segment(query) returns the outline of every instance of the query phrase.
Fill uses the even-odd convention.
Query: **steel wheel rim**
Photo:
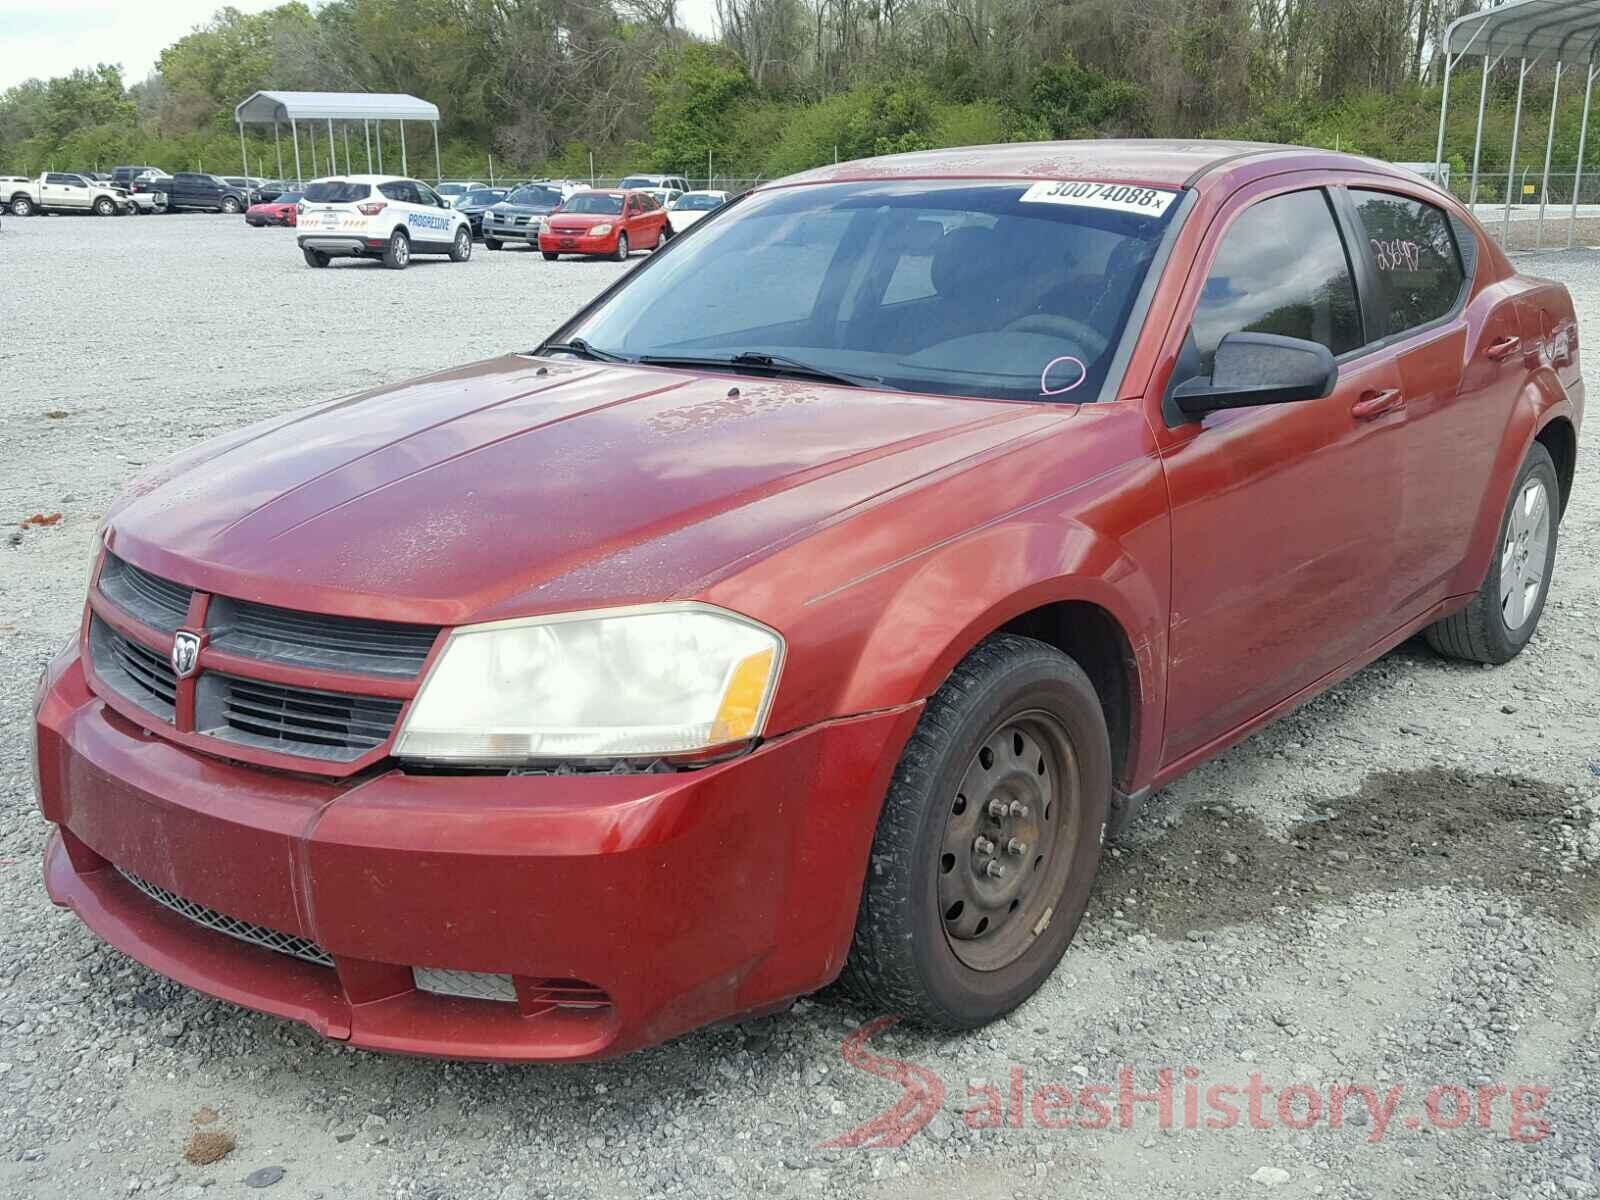
[[[1500,597],[1502,618],[1508,631],[1517,633],[1531,620],[1547,574],[1552,516],[1549,493],[1543,480],[1536,476],[1527,479],[1518,493],[1507,521],[1500,562]]]
[[[1079,795],[1077,762],[1066,730],[1055,717],[1037,709],[1008,717],[983,742],[949,802],[935,873],[939,919],[947,944],[960,962],[975,971],[997,971],[1018,960],[1049,924],[1075,856]]]

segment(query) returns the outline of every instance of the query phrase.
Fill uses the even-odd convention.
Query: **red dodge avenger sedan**
[[[1503,664],[1533,637],[1548,590],[1584,403],[1573,306],[1560,285],[1521,276],[1460,205],[1416,177],[1349,155],[1248,144],[1080,142],[922,153],[829,167],[751,192],[605,292],[541,346],[270,420],[192,450],[139,479],[107,514],[80,633],[49,665],[38,695],[36,752],[49,894],[119,950],[187,985],[365,1047],[471,1058],[569,1061],[627,1052],[711,1022],[771,1011],[842,976],[866,1004],[944,1028],[976,1027],[1019,1005],[1046,981],[1081,921],[1104,841],[1153,790],[1420,631],[1445,656]]]

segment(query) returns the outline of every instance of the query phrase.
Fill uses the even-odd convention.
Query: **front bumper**
[[[39,707],[36,748],[41,809],[57,827],[44,865],[48,893],[119,950],[180,982],[223,999],[303,1022],[325,1036],[380,1050],[481,1059],[572,1060],[605,1057],[649,1045],[707,1023],[768,1010],[830,982],[844,962],[877,815],[890,771],[919,711],[916,706],[827,724],[770,742],[745,757],[692,772],[650,775],[424,776],[388,769],[342,781],[293,776],[196,754],[141,730],[111,710],[90,690],[75,649],[53,663]],[[219,933],[152,900],[126,874],[229,918],[314,943],[333,964],[319,965]],[[459,998],[418,989],[414,966],[512,977],[516,1001]],[[603,1007],[551,1007],[547,986],[573,980],[599,990]]]
[[[608,255],[616,252],[620,231],[613,229],[610,233],[599,237],[587,234],[566,234],[554,233],[548,230],[542,231],[538,239],[538,246],[541,251],[572,254],[593,255]]]
[[[477,232],[484,238],[504,242],[522,242],[532,245],[537,243],[543,222],[536,217],[530,224],[523,226],[516,226],[498,223],[492,223],[487,219],[483,220]]]

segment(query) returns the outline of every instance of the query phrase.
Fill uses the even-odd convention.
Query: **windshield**
[[[352,203],[366,199],[370,193],[370,184],[335,180],[315,182],[307,186],[304,192],[305,200],[312,203]]]
[[[721,202],[719,198],[707,195],[685,194],[674,201],[671,206],[672,210],[681,211],[687,210],[694,211],[706,211],[714,209],[720,206]]]
[[[618,186],[622,189],[636,189],[654,187],[660,185],[660,177],[650,176],[632,176],[622,179]]]
[[[438,185],[434,190],[439,194],[443,196],[454,196],[462,194],[467,190],[465,185],[457,183],[444,183]]]
[[[296,204],[304,197],[299,193],[290,192],[281,194],[272,202],[281,205],[291,205]]]
[[[540,186],[526,186],[515,189],[505,200],[510,204],[553,208],[561,203],[561,194],[557,189]]]
[[[1093,401],[1101,390],[1132,306],[1176,205],[1177,192],[1115,185],[942,182],[868,182],[779,189],[751,197],[629,283],[560,335],[630,359],[652,356],[721,359],[744,353],[778,355],[816,368],[911,391],[1024,400]]]
[[[579,193],[568,199],[562,206],[562,213],[577,214],[615,215],[622,213],[623,197],[604,193]]]
[[[459,202],[461,206],[490,205],[496,203],[505,197],[506,193],[501,189],[487,189],[483,190],[476,190],[465,194]]]

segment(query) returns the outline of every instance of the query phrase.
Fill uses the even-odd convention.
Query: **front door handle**
[[[1379,391],[1367,391],[1352,405],[1351,413],[1354,418],[1361,420],[1370,420],[1388,412],[1404,408],[1404,398],[1400,389],[1387,389]]]
[[[1509,335],[1492,342],[1486,352],[1488,359],[1498,362],[1504,361],[1516,354],[1522,342],[1519,336]]]

